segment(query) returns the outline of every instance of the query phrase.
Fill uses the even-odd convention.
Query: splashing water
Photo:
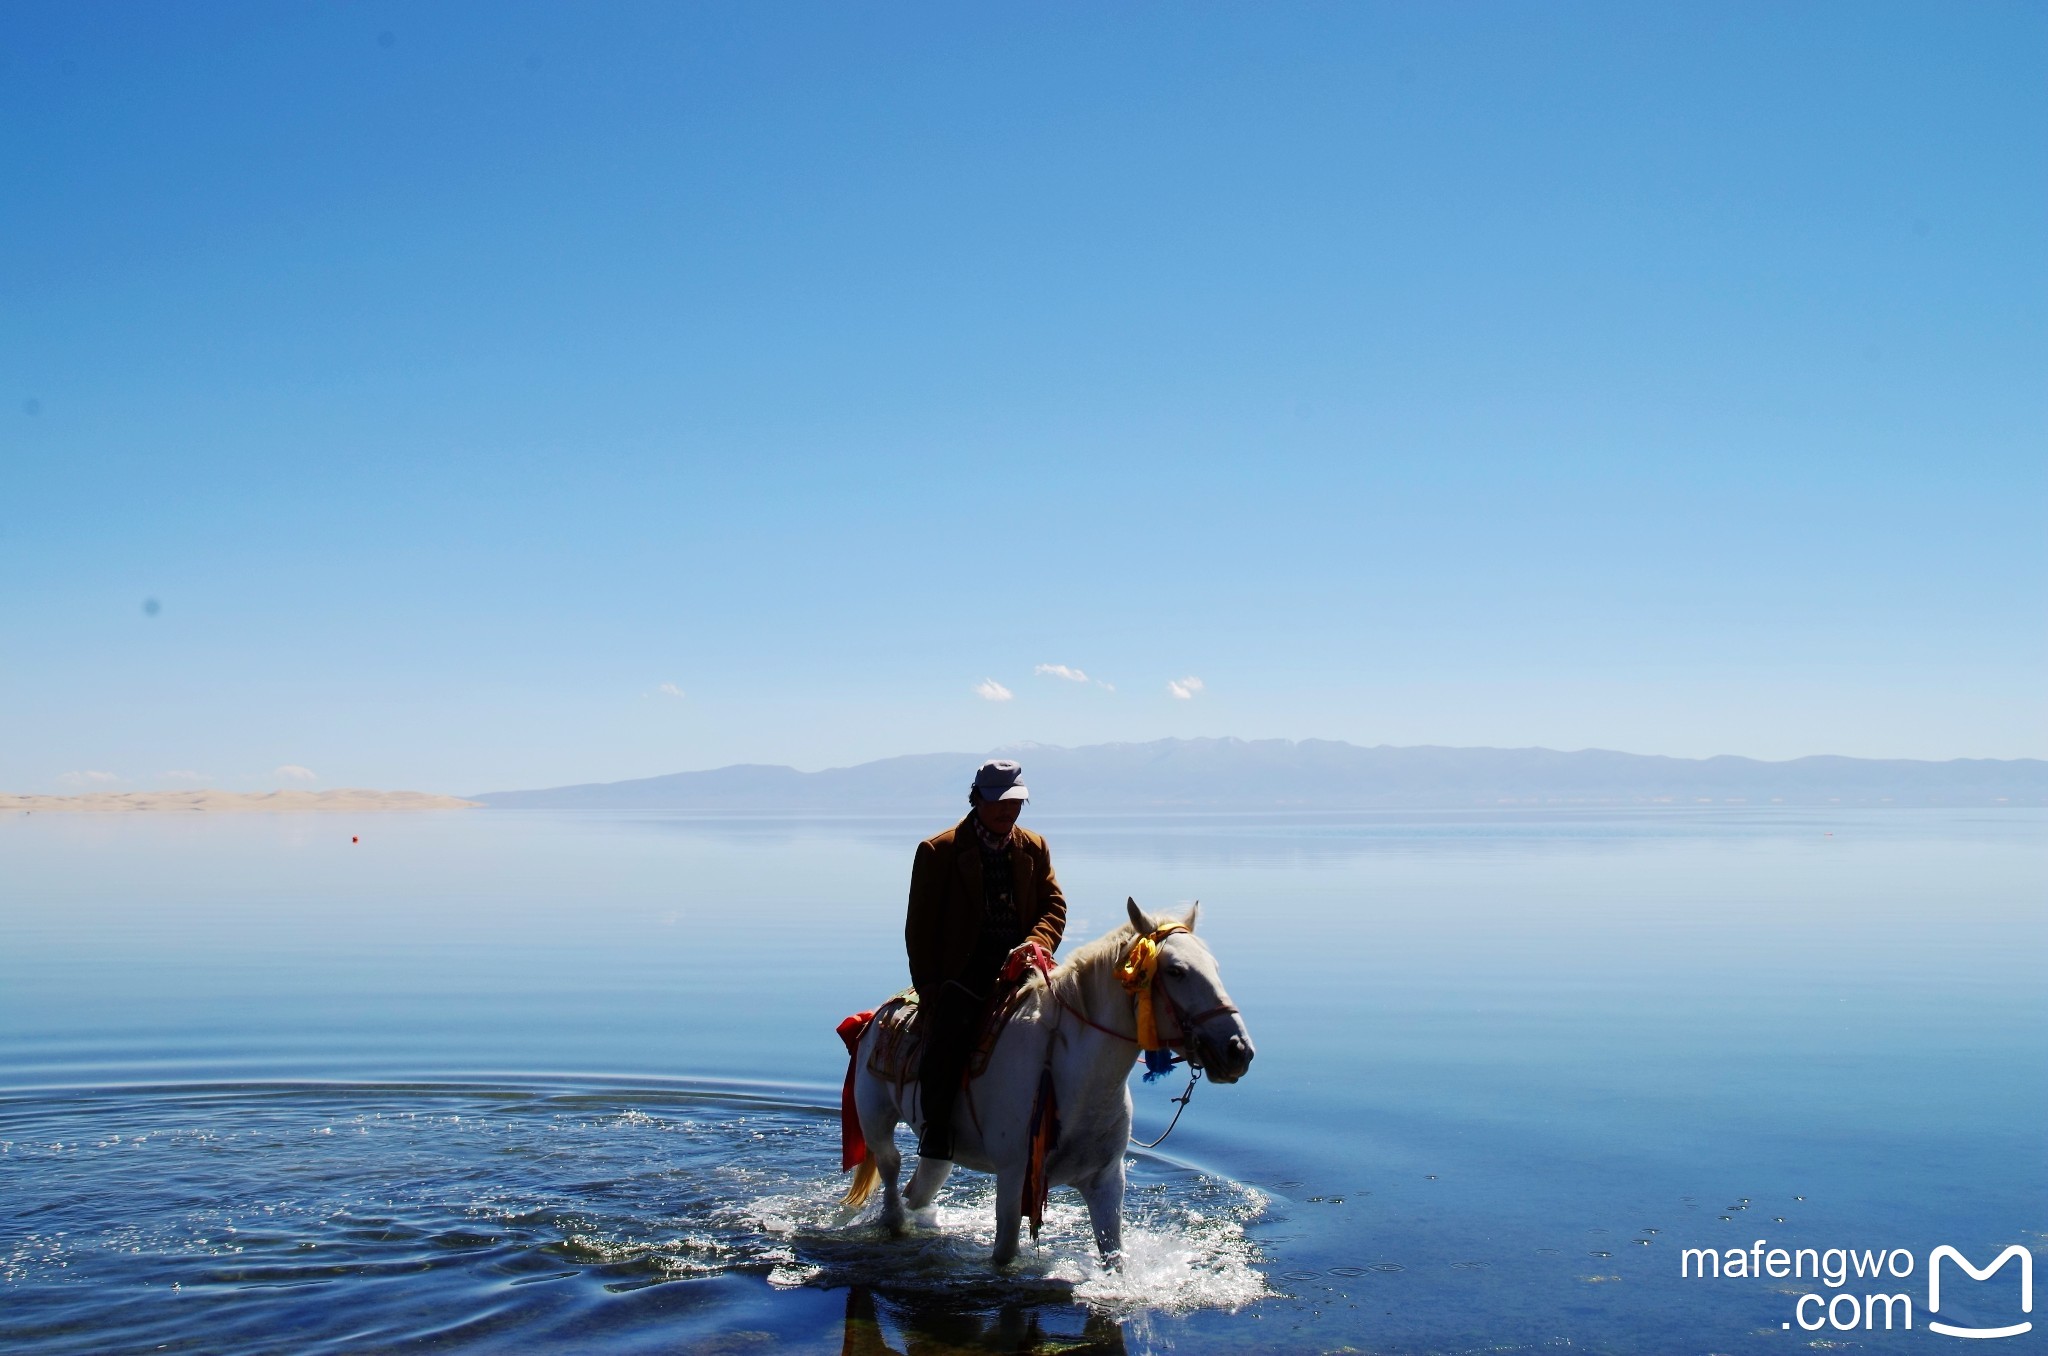
[[[743,1223],[766,1237],[787,1238],[807,1277],[829,1285],[887,1284],[894,1290],[976,1294],[991,1300],[1030,1295],[1071,1295],[1107,1312],[1183,1312],[1201,1308],[1236,1309],[1270,1294],[1243,1225],[1262,1211],[1266,1200],[1257,1190],[1188,1173],[1170,1180],[1138,1180],[1125,1204],[1124,1261],[1114,1270],[1101,1266],[1083,1204],[1064,1192],[1050,1201],[1039,1240],[1024,1238],[1018,1261],[999,1274],[987,1264],[995,1233],[994,1180],[982,1174],[958,1173],[932,1208],[920,1214],[902,1238],[888,1239],[872,1220],[848,1228],[837,1224],[837,1183],[799,1195],[765,1195],[742,1212]]]
[[[1123,1269],[1106,1273],[1096,1260],[1084,1208],[1057,1195],[1041,1238],[1006,1272],[991,1269],[992,1182],[964,1173],[935,1207],[935,1223],[893,1240],[871,1222],[842,1223],[835,1125],[826,1109],[797,1102],[666,1090],[444,1086],[419,1087],[244,1087],[0,1099],[0,1191],[11,1207],[0,1241],[1,1345],[53,1351],[263,1345],[259,1333],[292,1330],[307,1350],[323,1343],[393,1345],[451,1332],[544,1334],[558,1321],[588,1333],[592,1307],[683,1282],[707,1329],[726,1330],[770,1295],[865,1286],[896,1295],[939,1294],[966,1306],[1076,1302],[1106,1313],[1237,1307],[1268,1294],[1244,1226],[1265,1206],[1257,1191],[1151,1162],[1135,1165]]]

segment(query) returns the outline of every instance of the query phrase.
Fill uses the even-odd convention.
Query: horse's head
[[[1158,966],[1152,983],[1164,994],[1181,1033],[1186,1055],[1215,1083],[1229,1084],[1243,1077],[1256,1054],[1247,1027],[1224,988],[1214,956],[1194,931],[1199,911],[1199,903],[1182,919],[1152,918],[1131,901],[1127,903],[1132,925],[1140,935],[1156,934],[1164,925],[1177,921],[1182,926],[1159,940]]]

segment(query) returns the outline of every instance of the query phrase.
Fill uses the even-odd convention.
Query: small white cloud
[[[1176,680],[1169,680],[1167,688],[1171,697],[1181,700],[1190,700],[1205,688],[1201,678],[1189,676]]]
[[[656,692],[660,695],[678,699],[686,697],[684,691],[677,685],[671,682],[665,682],[658,685]]]
[[[992,678],[986,678],[972,689],[977,695],[988,701],[995,702],[1004,702],[1012,700],[1014,693]]]
[[[303,765],[285,764],[274,769],[273,775],[280,780],[310,781],[317,780],[317,774]]]
[[[1038,664],[1034,670],[1035,675],[1055,677],[1064,680],[1079,683],[1086,683],[1090,681],[1084,671],[1062,664]]]
[[[67,785],[80,786],[103,786],[118,783],[122,779],[113,772],[95,770],[70,771],[60,776],[59,780]]]
[[[198,782],[206,779],[203,773],[190,770],[172,770],[159,773],[160,779]]]
[[[1109,692],[1115,693],[1116,689],[1115,684],[1102,680],[1098,679],[1094,680],[1096,685]]]

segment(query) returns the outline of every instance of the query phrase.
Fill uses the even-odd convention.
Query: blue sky
[[[11,790],[290,783],[479,791],[759,761],[818,767],[913,751],[1217,734],[1757,755],[2048,755],[2048,382],[2048,8],[2040,4],[872,5],[9,5],[0,17],[0,786]]]

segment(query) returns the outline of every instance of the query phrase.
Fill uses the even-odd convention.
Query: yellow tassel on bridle
[[[1190,931],[1184,923],[1167,922],[1149,933],[1138,935],[1125,959],[1117,966],[1117,976],[1124,989],[1136,998],[1137,1043],[1141,1050],[1163,1049],[1159,1033],[1153,985],[1162,941],[1171,934]]]

